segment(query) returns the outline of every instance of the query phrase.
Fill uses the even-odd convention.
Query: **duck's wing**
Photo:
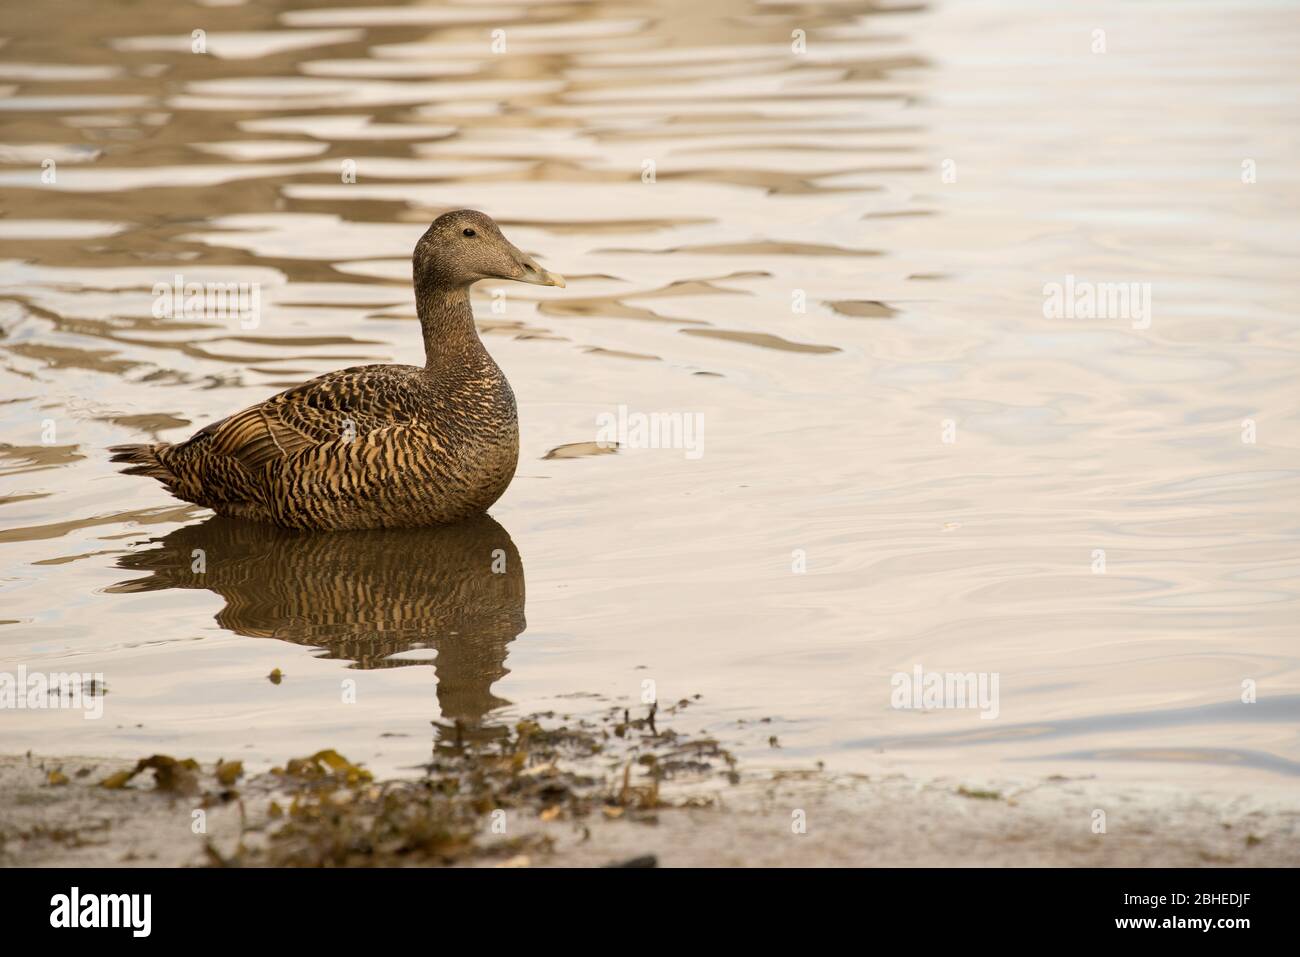
[[[350,441],[382,428],[414,424],[417,418],[409,388],[402,388],[403,375],[415,371],[393,366],[365,366],[333,372],[290,389],[206,427],[175,448],[178,453],[201,450],[203,455],[234,458],[247,470],[255,473],[277,460],[290,458],[303,450],[340,441]]]

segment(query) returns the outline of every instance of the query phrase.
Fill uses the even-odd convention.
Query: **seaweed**
[[[138,775],[146,770],[153,770],[156,789],[184,795],[197,794],[201,790],[198,775],[201,766],[193,759],[179,760],[170,756],[158,754],[138,761],[134,769],[116,772],[100,782],[100,787],[108,789],[120,789],[125,787]]]
[[[527,853],[547,853],[554,841],[542,826],[567,821],[577,826],[587,817],[652,823],[660,809],[700,805],[700,800],[673,801],[666,798],[660,784],[668,778],[722,772],[734,780],[736,759],[711,738],[688,739],[658,726],[653,706],[645,717],[634,719],[615,708],[596,721],[559,719],[553,712],[528,716],[493,741],[466,743],[464,734],[436,744],[420,778],[376,783],[370,773],[329,749],[274,769],[281,793],[269,805],[265,840],[250,847],[241,839],[237,854],[224,858],[209,846],[209,861],[217,865],[322,866],[391,866],[463,863],[478,859],[502,858],[508,864],[527,864]],[[493,829],[492,821],[515,820],[510,837]]]

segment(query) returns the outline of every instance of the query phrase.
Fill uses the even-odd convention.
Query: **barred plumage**
[[[425,367],[372,364],[322,375],[202,429],[182,443],[111,446],[112,461],[129,463],[126,473],[155,477],[176,497],[214,509],[218,514],[305,529],[346,529],[423,526],[453,523],[485,511],[505,492],[516,469],[519,442],[517,412],[512,389],[478,338],[467,290],[478,279],[499,278],[562,287],[563,279],[545,271],[506,240],[489,216],[465,209],[439,216],[416,245],[412,273],[426,353]]]

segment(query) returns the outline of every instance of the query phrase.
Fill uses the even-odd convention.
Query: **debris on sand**
[[[421,778],[375,783],[370,773],[328,749],[272,772],[279,782],[262,842],[240,842],[240,849],[229,858],[210,851],[213,862],[225,865],[348,866],[458,863],[478,858],[498,858],[514,863],[548,851],[552,840],[537,824],[568,820],[581,830],[583,819],[594,814],[610,820],[654,823],[656,812],[673,807],[698,806],[699,800],[670,801],[661,790],[663,780],[688,776],[735,775],[735,759],[711,738],[690,738],[656,725],[654,707],[645,718],[635,719],[615,708],[598,720],[556,718],[554,711],[524,718],[494,741],[467,744],[460,734],[450,743],[437,744]]]
[[[186,795],[197,794],[200,790],[199,774],[200,768],[198,762],[193,759],[178,760],[170,756],[162,755],[153,756],[139,760],[133,770],[116,772],[99,783],[101,787],[114,790],[124,788],[138,775],[146,770],[153,770],[156,789]]]
[[[237,812],[237,837],[206,838],[205,859],[213,866],[305,866],[309,867],[445,865],[491,861],[523,867],[551,851],[555,825],[568,826],[584,838],[590,831],[584,820],[655,824],[660,813],[674,808],[708,806],[712,796],[667,796],[661,786],[667,781],[738,780],[735,758],[710,737],[684,735],[662,725],[688,702],[659,711],[655,706],[638,719],[617,707],[593,719],[560,716],[553,712],[531,715],[489,738],[458,727],[435,742],[431,758],[418,777],[376,781],[372,772],[329,748],[290,761],[266,774],[246,776],[242,762],[221,760],[206,768],[193,759],[156,754],[105,777],[98,785],[107,790],[155,791],[193,801],[196,809],[228,807]],[[618,866],[654,866],[654,860],[643,855]],[[152,771],[153,789],[140,786],[145,771]],[[67,779],[50,774],[49,784],[65,785]]]

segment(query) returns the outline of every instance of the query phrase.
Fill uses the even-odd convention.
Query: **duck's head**
[[[507,240],[491,217],[476,210],[458,210],[445,213],[435,219],[416,245],[413,259],[415,284],[452,288],[465,287],[479,280],[493,278],[550,286],[565,287],[562,276],[544,270],[532,259]]]

